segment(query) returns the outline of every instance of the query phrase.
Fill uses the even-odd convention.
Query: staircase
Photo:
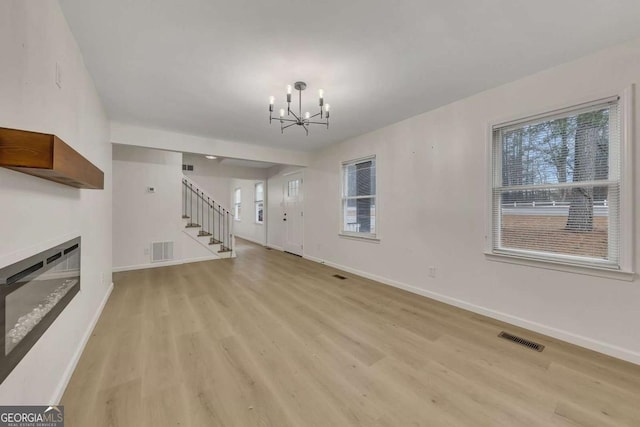
[[[182,217],[184,225],[184,232],[204,246],[212,253],[220,258],[235,258],[235,244],[232,227],[233,222],[231,213],[215,201],[188,178],[183,176],[182,183]]]

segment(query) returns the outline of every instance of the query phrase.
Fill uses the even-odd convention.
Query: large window
[[[617,97],[611,99],[492,127],[492,234],[490,238],[492,253],[562,263],[621,270],[621,233],[630,233],[622,229],[621,214],[621,164],[621,121],[620,102]]]
[[[367,158],[343,163],[342,168],[342,225],[341,230],[342,234],[364,237],[375,238],[377,233],[376,202],[376,160],[374,156]]]
[[[234,191],[234,219],[238,222],[241,218],[241,206],[242,202],[241,189],[237,187]]]
[[[255,222],[259,224],[264,224],[264,185],[261,181],[260,183],[255,184]]]

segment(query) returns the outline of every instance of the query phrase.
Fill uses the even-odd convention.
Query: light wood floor
[[[629,364],[343,272],[348,280],[333,279],[336,270],[286,254],[239,241],[239,258],[116,274],[114,290],[63,398],[68,426],[415,426],[640,426],[640,367]],[[535,339],[548,347],[541,354],[495,337],[502,329]]]

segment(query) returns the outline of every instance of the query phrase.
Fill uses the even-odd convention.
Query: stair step
[[[222,242],[216,239],[212,238],[211,237],[209,244],[209,245],[213,245],[222,243]]]
[[[219,249],[218,253],[231,252],[231,249],[226,247],[222,246],[220,250]]]
[[[202,230],[198,233],[198,237],[200,237],[211,236],[212,234],[208,232]]]
[[[184,216],[183,214],[182,219],[190,219],[190,217],[185,215]]]
[[[186,224],[185,228],[199,228],[202,226],[199,224],[193,223],[189,223],[187,224]]]

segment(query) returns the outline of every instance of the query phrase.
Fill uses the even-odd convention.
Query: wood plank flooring
[[[238,258],[115,274],[115,287],[61,402],[65,407],[67,426],[559,426],[640,426],[640,367],[312,262],[238,240]],[[496,337],[502,329],[545,344],[542,354]],[[331,277],[337,273],[349,277],[345,281]]]

